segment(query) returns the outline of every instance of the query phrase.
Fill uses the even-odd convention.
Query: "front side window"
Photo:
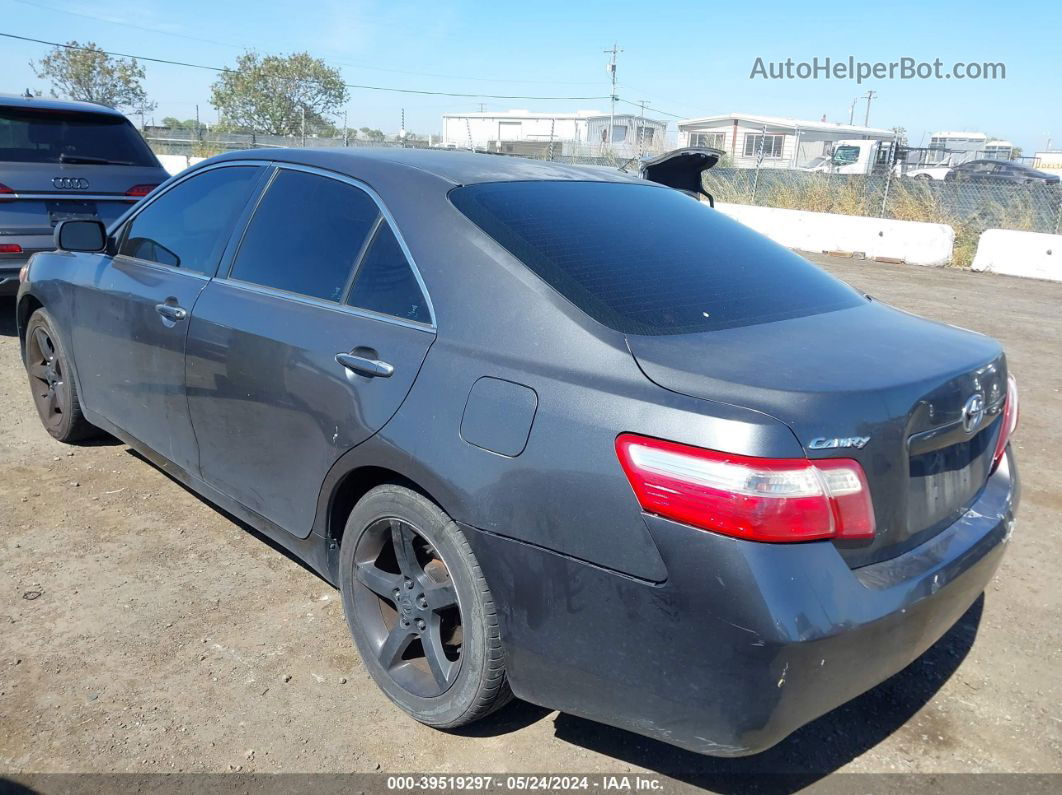
[[[863,301],[858,293],[794,253],[677,190],[660,186],[604,182],[533,181],[486,183],[456,188],[448,194],[454,206],[576,307],[599,322],[622,333],[655,335],[710,331],[805,316],[857,306]]]
[[[324,300],[340,302],[353,267],[380,214],[376,204],[365,191],[335,179],[299,171],[282,170],[271,183],[249,224],[230,273],[231,278]]]
[[[256,166],[234,166],[209,170],[192,177],[170,189],[139,212],[126,227],[118,254],[202,274],[212,273],[239,214],[247,202],[255,179],[261,171]]]
[[[385,221],[380,226],[358,269],[348,301],[350,305],[408,320],[430,324],[431,319],[426,300],[409,263],[391,227]]]
[[[838,166],[851,164],[858,162],[860,149],[855,146],[839,146],[835,151],[833,157],[833,163]]]

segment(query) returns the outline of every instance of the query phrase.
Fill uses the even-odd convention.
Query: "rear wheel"
[[[345,615],[366,669],[389,698],[418,721],[439,728],[452,728],[473,722],[505,704],[512,697],[505,677],[504,658],[493,600],[472,551],[458,527],[439,507],[417,492],[399,485],[383,485],[370,490],[352,510],[342,539],[340,579]]]
[[[67,353],[46,310],[38,309],[30,318],[27,324],[25,350],[25,362],[33,398],[41,421],[48,433],[61,442],[72,443],[98,435],[100,431],[83,417]]]

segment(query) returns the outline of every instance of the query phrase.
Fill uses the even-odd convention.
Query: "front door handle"
[[[338,363],[352,372],[369,377],[390,377],[394,371],[393,364],[380,360],[358,356],[348,353],[337,353],[335,359]]]
[[[157,313],[166,319],[175,322],[184,320],[187,316],[187,310],[179,306],[166,303],[162,303],[155,306]]]

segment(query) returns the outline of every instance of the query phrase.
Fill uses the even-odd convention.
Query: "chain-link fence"
[[[1010,229],[1058,234],[1062,231],[1062,186],[1039,183],[1023,184],[954,181],[894,176],[872,176],[806,172],[772,169],[738,169],[716,168],[704,173],[704,187],[717,201],[813,211],[948,224],[956,230],[954,263],[964,265],[972,261],[981,232],[990,228]]]

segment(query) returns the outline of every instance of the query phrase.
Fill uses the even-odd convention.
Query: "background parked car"
[[[169,176],[141,136],[121,112],[89,103],[0,95],[0,295],[17,292],[19,268],[36,252],[52,249],[53,228],[59,221],[71,219],[96,219],[108,225]]]
[[[948,181],[959,181],[1020,184],[1041,184],[1054,185],[1060,183],[1060,178],[1016,162],[993,160],[974,160],[959,165],[948,171],[944,178]]]

